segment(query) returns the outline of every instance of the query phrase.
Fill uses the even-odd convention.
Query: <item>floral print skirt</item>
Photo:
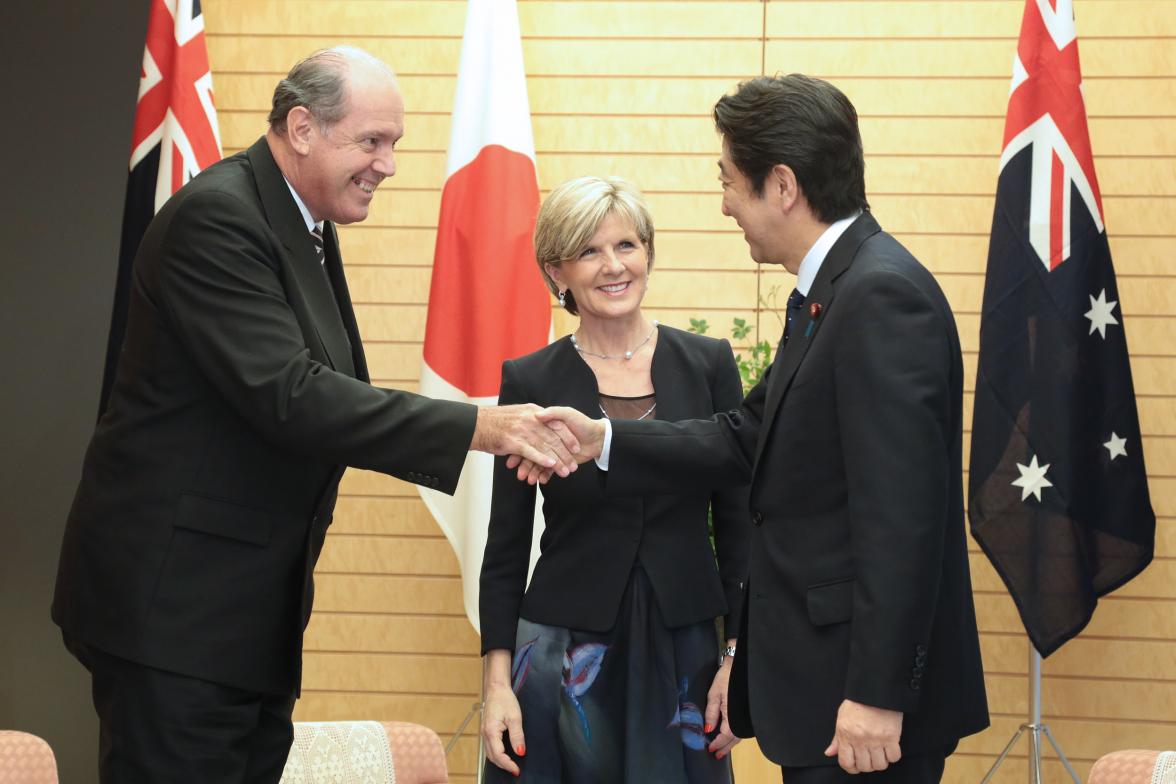
[[[512,756],[523,771],[518,779],[485,760],[485,782],[522,782],[526,784],[729,784],[732,780],[730,756],[718,761],[705,750],[710,738],[703,733],[706,696],[717,668],[718,642],[715,625],[711,620],[671,630],[663,622],[645,571],[639,565],[634,568],[613,629],[602,634],[544,625],[520,619],[512,671],[513,686],[521,707],[526,745],[526,757]]]

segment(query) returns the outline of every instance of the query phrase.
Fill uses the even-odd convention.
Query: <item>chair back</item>
[[[1176,751],[1132,750],[1123,750],[1109,753],[1099,758],[1092,767],[1087,784],[1176,784]]]
[[[406,722],[342,721],[338,722],[295,722],[294,739],[280,784],[446,784],[448,778],[443,748],[436,733],[422,725]]]
[[[42,739],[34,735],[18,731],[0,730],[0,784],[58,784],[59,780],[54,754],[48,744]]]

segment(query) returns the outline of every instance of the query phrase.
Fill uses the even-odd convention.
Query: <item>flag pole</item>
[[[1051,733],[1047,725],[1042,722],[1041,711],[1041,655],[1029,641],[1029,713],[1028,722],[1020,726],[983,779],[981,784],[987,784],[992,778],[1020,737],[1026,733],[1029,746],[1029,784],[1043,784],[1041,739],[1044,735],[1065,767],[1075,784],[1081,784],[1080,779]]]

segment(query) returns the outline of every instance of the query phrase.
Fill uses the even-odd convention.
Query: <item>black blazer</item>
[[[518,482],[500,458],[496,463],[487,543],[481,573],[479,602],[483,650],[514,649],[517,619],[591,631],[606,631],[613,625],[634,563],[639,561],[648,575],[663,619],[671,629],[725,614],[726,635],[736,636],[747,568],[749,531],[746,487],[713,491],[704,486],[622,499],[605,497],[597,466],[590,461],[566,479],[555,479],[543,487],[544,532],[541,537],[541,554],[524,595],[534,520],[535,487]],[[651,368],[658,417],[672,420],[706,416],[738,406],[743,390],[729,343],[661,325]],[[600,416],[597,378],[566,337],[530,355],[504,363],[500,402],[571,406],[591,416]],[[707,532],[707,505],[713,506],[715,547],[712,551]]]
[[[126,338],[109,403],[89,446],[64,538],[52,615],[66,633],[105,652],[147,665],[250,690],[287,693],[298,690],[302,634],[312,606],[312,574],[334,507],[338,483],[346,465],[364,467],[452,493],[474,431],[476,408],[370,386],[333,227],[325,225],[325,267],[319,263],[303,219],[263,137],[248,150],[209,167],[171,198],[149,226],[134,263]]]
[[[753,534],[746,614],[731,679],[731,722],[738,735],[755,735],[768,758],[787,767],[836,764],[822,755],[834,732],[837,708],[844,698],[903,712],[903,752],[937,751],[987,726],[988,719],[963,520],[961,437],[963,375],[960,346],[951,310],[933,277],[867,213],[856,220],[832,247],[817,276],[790,339],[765,377],[738,409],[703,423],[615,423],[607,483],[611,493],[649,492],[751,480]]]

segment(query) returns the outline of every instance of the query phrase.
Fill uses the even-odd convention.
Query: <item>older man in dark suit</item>
[[[527,453],[552,464],[575,465],[560,438],[535,419],[533,407],[481,408],[371,386],[333,226],[365,220],[376,188],[395,172],[393,149],[404,130],[404,106],[394,76],[387,66],[358,49],[320,51],[295,67],[276,89],[267,134],[247,150],[210,167],[170,199],[148,228],[135,261],[126,339],[109,405],[90,444],[63,543],[53,614],[70,648],[92,672],[94,701],[100,720],[101,782],[277,782],[292,739],[291,712],[300,681],[302,636],[311,610],[313,577],[345,466],[358,466],[452,493],[468,450]]]
[[[839,782],[856,773],[878,782],[937,782],[958,739],[987,727],[988,719],[963,520],[961,445],[963,370],[958,336],[950,307],[931,274],[872,218],[865,196],[863,155],[855,110],[843,93],[824,81],[796,75],[751,80],[715,105],[714,116],[723,140],[719,169],[724,213],[737,221],[757,263],[781,265],[798,278],[788,303],[787,326],[771,368],[738,409],[706,422],[587,421],[564,409],[550,411],[580,434],[587,453],[608,466],[608,491],[619,494],[661,492],[751,480],[752,546],[748,598],[729,689],[728,718],[737,735],[755,735],[767,757],[780,764],[787,784]]]

